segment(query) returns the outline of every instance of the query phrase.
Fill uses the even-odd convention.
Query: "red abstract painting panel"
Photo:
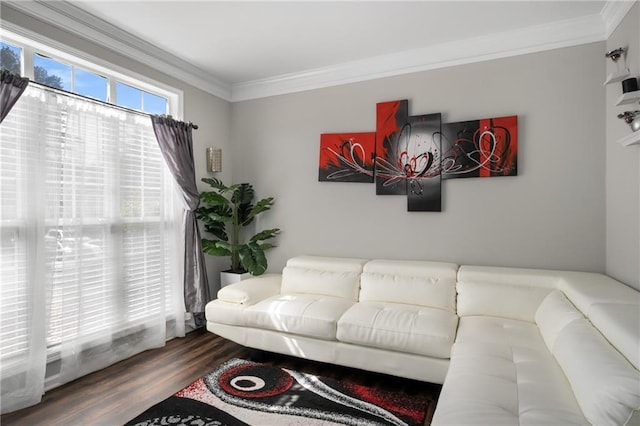
[[[375,140],[377,135],[373,132],[363,132],[361,133],[347,133],[321,134],[320,141],[319,176],[319,181],[350,182],[359,182],[372,183],[374,179]]]
[[[375,178],[377,195],[406,195],[406,175],[402,163],[402,153],[401,149],[402,139],[407,137],[408,123],[408,100],[400,100],[378,103],[376,107],[376,174]]]

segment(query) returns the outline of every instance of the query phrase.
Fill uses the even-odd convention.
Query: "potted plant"
[[[227,186],[220,180],[213,178],[203,178],[201,179],[215,190],[200,193],[200,206],[196,211],[196,217],[203,222],[205,231],[214,235],[216,239],[202,238],[203,251],[208,254],[218,256],[230,256],[231,263],[229,271],[236,274],[249,273],[253,275],[262,275],[268,267],[265,251],[276,246],[268,242],[280,233],[280,229],[276,228],[259,231],[249,238],[245,234],[245,227],[252,223],[255,217],[259,214],[270,209],[274,202],[273,197],[264,198],[253,204],[254,192],[252,185],[248,183],[244,183]]]

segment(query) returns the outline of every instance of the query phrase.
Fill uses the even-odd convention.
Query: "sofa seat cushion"
[[[355,303],[348,299],[327,296],[303,294],[280,294],[264,300],[246,309],[246,326],[267,329],[328,340],[336,340],[336,328],[338,320],[348,308]]]
[[[462,317],[460,321],[457,338],[452,350],[450,366],[442,390],[432,424],[437,425],[537,425],[544,424],[581,425],[588,424],[581,411],[570,386],[561,369],[547,348],[536,326],[529,322],[499,318],[477,317]]]
[[[342,342],[440,358],[449,358],[457,326],[457,317],[454,313],[440,309],[401,304],[378,302],[359,302],[351,307],[338,322],[337,339]]]

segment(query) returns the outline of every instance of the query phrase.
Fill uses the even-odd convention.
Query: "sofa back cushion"
[[[636,369],[640,369],[640,304],[632,303],[602,303],[592,305],[589,314],[589,318],[593,325],[597,327],[607,339]]]
[[[599,332],[586,318],[572,320],[561,329],[555,340],[551,351],[565,374],[572,388],[577,401],[588,421],[595,425],[626,425],[632,417],[636,418],[640,409],[640,372],[631,365]]]
[[[564,327],[572,321],[584,318],[583,314],[575,308],[562,292],[555,290],[546,296],[538,308],[535,314],[535,321],[548,348],[551,352],[558,336]]]
[[[577,272],[565,273],[560,288],[577,308],[581,310],[590,321],[607,339],[636,369],[640,369],[640,292],[609,277],[601,274]]]
[[[517,286],[548,288],[554,289],[557,288],[562,279],[564,272],[559,271],[536,269],[501,267],[461,265],[458,271],[457,281],[476,282],[484,282]]]
[[[458,278],[457,289],[458,293],[457,306],[457,312],[459,316],[492,316],[534,322],[535,313],[543,299],[557,286],[561,275],[555,271],[515,268],[473,266],[461,266],[458,272]]]
[[[630,303],[640,305],[640,292],[612,278],[602,274],[570,271],[571,272],[563,272],[558,288],[562,291],[573,304],[588,317],[592,306],[596,304],[607,303]]]
[[[460,317],[465,316],[488,316],[506,318],[534,322],[535,313],[543,299],[548,295],[551,290],[546,288],[519,286],[481,282],[457,282],[457,289],[458,294],[457,303],[457,313]]]
[[[344,298],[353,301],[357,301],[359,291],[362,268],[367,260],[363,259],[335,258],[310,256],[298,256],[288,260],[287,265],[283,268],[281,294],[313,294]]]
[[[455,300],[456,296],[455,283],[458,265],[452,263],[419,261],[381,260],[371,260],[364,265],[361,281],[359,300],[365,302],[386,302],[437,308],[455,313]]]
[[[640,373],[621,355],[565,296],[561,291],[553,291],[544,299],[536,313],[535,319],[546,345],[561,367],[571,386],[577,401],[589,422],[595,425],[604,425],[615,424],[626,425],[631,417],[639,415],[640,405]],[[616,336],[629,344],[638,340],[623,336],[630,330],[620,329],[611,322],[610,327]],[[601,312],[594,304],[591,309],[596,316],[605,315],[611,318],[606,311]],[[607,303],[614,318],[619,313],[620,305],[614,309]],[[636,334],[640,322],[635,322]],[[637,344],[634,352],[639,352]]]

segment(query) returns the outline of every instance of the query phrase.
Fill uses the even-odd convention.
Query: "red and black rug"
[[[342,383],[336,380],[238,359],[232,359],[202,378],[128,422],[126,426],[177,425],[214,425],[218,426],[235,425],[303,425],[308,426],[327,425],[420,425],[424,423],[429,400],[423,396],[378,389],[356,384]]]

